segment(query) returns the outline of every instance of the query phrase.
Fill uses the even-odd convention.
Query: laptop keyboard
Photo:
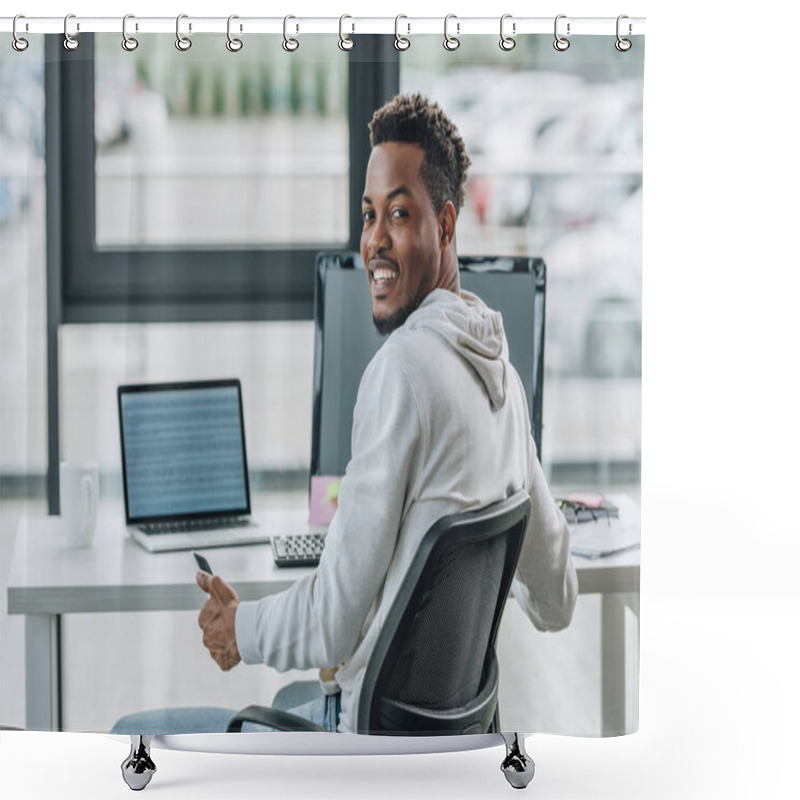
[[[197,519],[142,524],[138,526],[141,530],[150,535],[181,533],[220,529],[249,527],[251,523],[249,518],[243,517],[214,517],[212,518],[195,518]]]

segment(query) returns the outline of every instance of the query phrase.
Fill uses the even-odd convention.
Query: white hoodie
[[[352,437],[352,456],[341,484],[337,512],[329,528],[324,552],[317,570],[282,593],[239,605],[236,616],[236,639],[244,663],[265,663],[280,670],[337,667],[336,680],[342,693],[339,731],[351,732],[356,729],[359,696],[365,669],[385,617],[424,534],[442,516],[493,504],[523,487],[531,493],[531,515],[514,584],[514,594],[538,630],[556,630],[569,625],[577,593],[577,580],[569,553],[569,529],[549,492],[535,452],[524,391],[518,374],[510,364],[501,315],[487,308],[477,296],[438,289],[429,294],[404,325],[391,334],[365,370],[356,400]]]

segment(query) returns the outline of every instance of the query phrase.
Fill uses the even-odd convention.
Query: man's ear
[[[439,215],[440,237],[440,242],[443,248],[448,247],[452,242],[455,236],[456,218],[455,206],[451,200],[446,200],[442,209]]]

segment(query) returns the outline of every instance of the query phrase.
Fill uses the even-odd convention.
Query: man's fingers
[[[238,602],[238,596],[233,588],[217,575],[212,576],[199,569],[196,574],[196,584],[203,590],[224,605],[234,602]]]
[[[214,642],[204,636],[203,643],[208,650],[211,657],[223,671],[228,671],[238,664],[241,660],[239,655],[235,650],[227,649],[219,649],[214,647]]]
[[[221,604],[226,605],[232,602],[238,602],[238,597],[234,589],[219,576],[215,575],[209,580],[210,591],[212,595],[218,599]]]
[[[228,671],[237,666],[241,659],[238,654],[238,652],[227,650],[223,651],[210,651],[213,659],[223,671]]]
[[[238,597],[233,589],[219,576],[211,576],[201,571],[195,576],[199,587],[210,594],[198,616],[198,624],[203,632],[203,644],[220,668],[226,671],[237,665],[241,659],[236,648],[233,621]]]
[[[201,628],[205,629],[206,624],[208,621],[210,616],[213,612],[213,609],[209,608],[210,601],[206,601],[198,616],[198,623]]]
[[[198,570],[196,574],[196,583],[201,589],[207,593],[211,593],[211,580],[212,576],[202,570]]]

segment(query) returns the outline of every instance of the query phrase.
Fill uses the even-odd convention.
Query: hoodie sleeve
[[[414,391],[387,342],[366,370],[360,386],[354,414],[351,460],[341,484],[338,508],[327,534],[326,546],[317,569],[285,591],[254,602],[243,602],[237,607],[236,634],[238,648],[244,663],[264,663],[280,670],[336,666],[350,658],[357,645],[370,610],[383,587],[411,491],[410,482],[419,471],[422,429]]]
[[[570,623],[577,597],[578,587],[577,577],[569,549],[569,527],[549,492],[536,452],[532,438],[529,450],[529,487],[531,503],[531,512],[513,586],[516,598],[537,629],[544,631],[556,631],[564,628]]]

